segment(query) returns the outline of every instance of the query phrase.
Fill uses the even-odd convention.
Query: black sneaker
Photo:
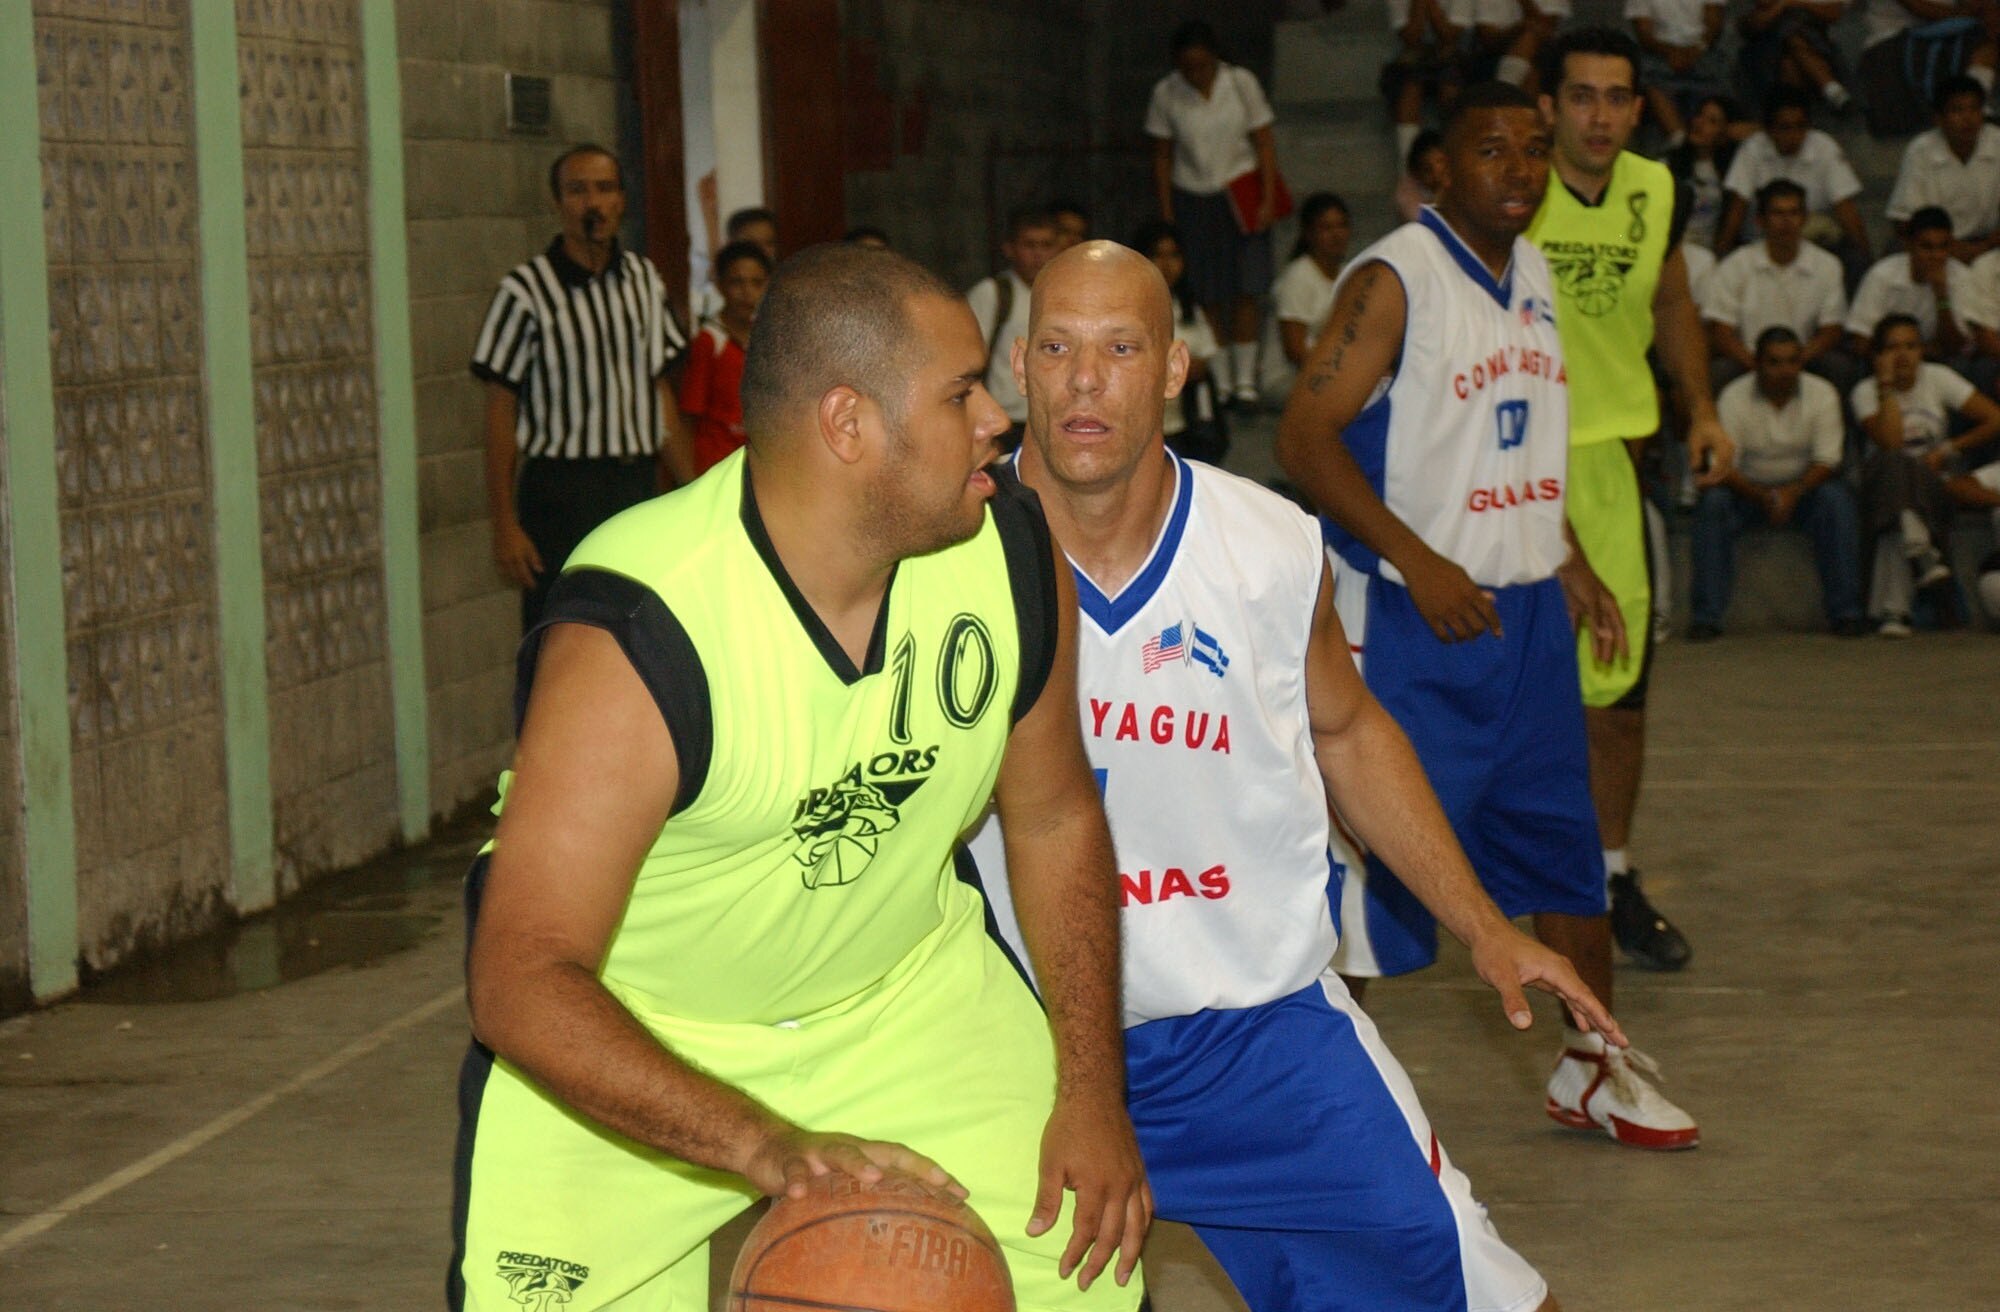
[[[1640,886],[1638,872],[1610,876],[1610,923],[1614,937],[1620,948],[1637,964],[1648,969],[1677,972],[1686,965],[1692,953],[1686,938],[1649,901]]]

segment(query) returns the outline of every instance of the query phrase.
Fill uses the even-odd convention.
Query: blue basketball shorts
[[[1160,1217],[1192,1225],[1255,1312],[1526,1312],[1543,1302],[1548,1288],[1531,1266],[1503,1242],[1435,1137],[1407,1076],[1337,977],[1329,973],[1303,990],[1258,1007],[1157,1020],[1127,1029],[1128,1102]]]
[[[1599,833],[1590,789],[1583,707],[1578,683],[1576,637],[1556,579],[1493,590],[1503,634],[1447,644],[1438,639],[1401,585],[1355,569],[1335,556],[1336,604],[1365,683],[1407,734],[1465,852],[1487,891],[1508,917],[1544,912],[1583,916],[1605,915],[1607,903]],[[1429,965],[1436,957],[1436,925],[1428,911],[1373,854],[1347,867],[1338,896],[1341,940],[1334,967],[1346,976],[1400,975]]]

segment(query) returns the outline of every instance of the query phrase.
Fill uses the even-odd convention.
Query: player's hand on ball
[[[1120,1286],[1127,1284],[1136,1268],[1153,1213],[1153,1202],[1137,1143],[1119,1091],[1093,1098],[1059,1096],[1041,1140],[1040,1185],[1026,1232],[1037,1237],[1055,1226],[1066,1190],[1076,1194],[1072,1233],[1058,1267],[1064,1279],[1076,1272],[1079,1289],[1088,1289],[1117,1251],[1120,1257],[1113,1276]]]
[[[809,1180],[837,1171],[871,1183],[894,1171],[947,1191],[964,1200],[969,1192],[932,1160],[899,1143],[864,1140],[848,1134],[809,1131],[788,1125],[767,1135],[752,1152],[741,1173],[766,1196],[805,1197]]]
[[[1593,991],[1582,982],[1570,960],[1518,930],[1511,923],[1502,922],[1470,946],[1475,972],[1498,992],[1511,1023],[1518,1029],[1527,1029],[1533,1021],[1523,990],[1533,988],[1562,998],[1579,1029],[1598,1032],[1613,1046],[1624,1047],[1628,1043],[1619,1025]]]
[[[1448,643],[1473,639],[1487,632],[1502,636],[1501,622],[1491,594],[1474,582],[1460,566],[1435,552],[1425,550],[1420,558],[1401,568],[1412,602],[1440,640]]]

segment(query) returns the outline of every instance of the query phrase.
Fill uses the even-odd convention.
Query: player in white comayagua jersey
[[[1128,1094],[1159,1216],[1193,1224],[1256,1312],[1553,1307],[1541,1278],[1500,1240],[1434,1136],[1407,1079],[1326,963],[1335,940],[1329,911],[1328,800],[1337,801],[1368,840],[1394,854],[1440,919],[1471,944],[1476,968],[1499,991],[1515,1025],[1529,1023],[1522,985],[1553,991],[1621,1042],[1616,1027],[1563,959],[1516,931],[1479,888],[1400,730],[1363,689],[1333,607],[1327,568],[1314,524],[1283,499],[1244,480],[1167,454],[1160,435],[1163,406],[1185,380],[1186,349],[1173,341],[1169,298],[1156,270],[1138,254],[1101,241],[1065,252],[1037,280],[1030,331],[1014,352],[1031,416],[1018,471],[1038,493],[1079,582],[1079,689],[1086,747],[1103,789],[1121,872]],[[1005,925],[1004,832],[989,822],[971,845],[975,871]]]

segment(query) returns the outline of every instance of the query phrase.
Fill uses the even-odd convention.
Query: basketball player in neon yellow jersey
[[[1004,1246],[1021,1309],[1130,1311],[1142,1293],[1132,1277],[1152,1208],[1123,1096],[1115,866],[1077,721],[1074,590],[1036,502],[1006,474],[985,472],[1008,419],[983,388],[984,342],[964,301],[904,257],[844,244],[805,251],[775,272],[749,348],[742,393],[748,445],[681,490],[613,518],[577,548],[521,652],[525,712],[495,838],[469,877],[468,996],[476,1039],[462,1070],[451,1306],[502,1309],[554,1290],[565,1308],[707,1309],[707,1236],[760,1195],[802,1194],[811,1175],[906,1172],[968,1193]],[[995,797],[1007,824],[1017,904],[1046,1013],[987,925],[980,894],[955,871],[954,845]]]
[[[1689,208],[1666,168],[1625,149],[1641,113],[1638,45],[1622,31],[1582,27],[1564,34],[1546,50],[1541,105],[1554,130],[1554,151],[1544,199],[1527,235],[1548,260],[1557,288],[1557,319],[1569,380],[1571,448],[1566,512],[1584,555],[1619,601],[1629,654],[1608,664],[1592,657],[1589,634],[1581,635],[1580,669],[1589,747],[1591,788],[1604,844],[1612,934],[1635,961],[1660,969],[1679,969],[1691,955],[1685,939],[1645,898],[1625,854],[1639,787],[1644,735],[1644,701],[1651,654],[1651,603],[1646,534],[1636,470],[1628,448],[1657,430],[1661,411],[1646,352],[1654,346],[1691,419],[1686,439],[1699,484],[1720,482],[1733,458],[1733,445],[1717,419],[1708,376],[1706,345],[1679,244]],[[1550,1112],[1570,1124],[1600,1126],[1622,1142],[1656,1146],[1693,1138],[1693,1121],[1629,1071],[1610,1069],[1620,1058],[1586,1035],[1574,1035],[1550,1084]],[[1571,938],[1550,938],[1601,995],[1610,997],[1610,943],[1596,920]],[[1623,1084],[1635,1095],[1599,1109],[1600,1092]]]

